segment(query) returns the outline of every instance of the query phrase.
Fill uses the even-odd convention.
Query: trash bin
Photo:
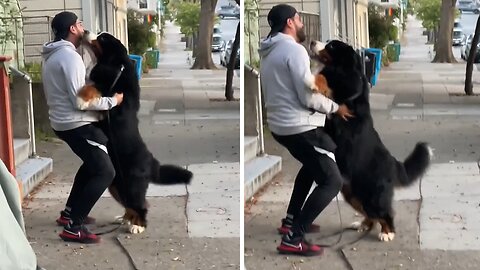
[[[375,86],[379,75],[382,63],[382,51],[381,49],[373,48],[367,48],[366,51],[367,52],[373,53],[375,55],[374,74],[372,77],[372,80],[369,82],[373,85],[371,86]]]
[[[146,52],[146,59],[147,65],[151,68],[158,68],[159,55],[159,51],[157,50],[151,50]]]
[[[135,63],[135,69],[139,80],[140,78],[141,80],[142,70],[142,56],[138,55],[132,55],[132,54],[128,56],[130,57],[128,58],[132,59]]]
[[[399,43],[395,43],[387,45],[387,53],[393,52],[393,57],[392,61],[394,62],[398,62],[399,61],[400,51],[400,44]]]
[[[364,59],[365,75],[370,83],[372,82],[372,79],[375,73],[375,64],[376,60],[375,58],[375,54],[371,52],[365,51],[364,56],[365,56]]]

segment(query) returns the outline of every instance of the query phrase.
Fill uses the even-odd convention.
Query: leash
[[[344,232],[350,230],[355,230],[351,228],[344,228],[343,223],[338,196],[337,194],[336,199],[337,208],[339,215],[340,228],[343,228],[339,231],[330,235],[321,238],[320,240],[323,239],[331,237],[336,235],[340,235],[339,236],[335,242],[331,244],[327,244],[319,245],[319,246],[327,248],[331,248],[337,245],[341,242]],[[366,231],[364,231],[362,235],[358,238],[354,240],[341,245],[335,249],[340,255],[346,264],[349,270],[354,270],[354,269],[348,258],[345,253],[344,248],[350,245],[352,245],[363,239],[365,236],[369,234],[373,227],[371,227]]]
[[[118,156],[114,148],[113,139],[113,133],[111,127],[110,115],[110,111],[108,111],[106,116],[107,118],[107,123],[109,136],[108,136],[110,141],[111,141],[113,155],[117,164],[120,164]],[[124,66],[122,64],[121,67],[108,91],[111,92],[118,81],[124,70]],[[120,228],[123,223],[119,223],[117,226],[112,229],[97,233],[94,234],[98,235],[102,235],[114,232],[115,231]],[[120,175],[122,179],[124,179],[121,170],[118,171],[120,171],[119,175]]]

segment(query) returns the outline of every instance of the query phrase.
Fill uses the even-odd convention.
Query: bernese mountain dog
[[[325,129],[337,145],[335,153],[336,161],[344,178],[344,182],[341,192],[346,200],[353,208],[364,216],[364,221],[352,224],[353,229],[364,230],[370,230],[378,222],[381,226],[381,231],[377,237],[382,241],[392,241],[395,235],[394,214],[392,203],[395,187],[411,185],[424,174],[429,166],[433,153],[427,143],[419,142],[407,158],[402,163],[394,158],[382,142],[380,137],[375,129],[369,105],[369,84],[366,77],[362,72],[362,60],[352,47],[345,43],[337,40],[333,40],[325,44],[314,40],[310,45],[310,49],[313,53],[312,58],[322,63],[324,67],[315,77],[315,87],[311,87],[315,91],[328,91],[327,95],[339,104],[346,104],[355,116],[346,121],[337,115],[333,115],[327,119]]]
[[[123,102],[109,111],[105,120],[100,121],[99,125],[107,136],[109,140],[107,148],[116,171],[116,175],[109,189],[114,199],[120,203],[126,209],[122,219],[129,224],[129,232],[134,233],[140,233],[144,231],[147,225],[147,218],[148,204],[146,200],[146,193],[150,183],[163,185],[178,184],[189,184],[193,175],[190,171],[175,165],[161,165],[148,149],[142,138],[138,127],[139,121],[137,115],[140,105],[140,90],[139,81],[132,62],[129,58],[125,46],[110,33],[101,33],[90,43],[96,56],[96,64],[90,72],[90,80],[95,84],[86,86],[79,92],[78,97],[85,104],[93,102],[101,96],[111,96],[115,93],[124,93]]]

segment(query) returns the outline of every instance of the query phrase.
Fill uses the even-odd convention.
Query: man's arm
[[[295,53],[291,54],[293,56],[288,59],[288,66],[294,85],[295,90],[300,101],[304,106],[326,114],[334,113],[338,110],[338,106],[335,102],[321,94],[312,92],[311,82],[314,77],[310,70],[310,61],[307,51],[302,47],[298,46]]]
[[[111,97],[102,97],[98,99],[98,102],[94,102],[83,108],[77,101],[77,94],[85,84],[85,68],[80,58],[78,59],[73,59],[74,63],[68,63],[62,67],[64,72],[65,78],[66,87],[68,92],[69,98],[72,104],[76,109],[81,110],[110,110],[115,106],[119,104],[120,98],[123,100],[123,93],[121,97],[117,96]]]

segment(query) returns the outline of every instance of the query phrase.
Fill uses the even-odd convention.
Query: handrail
[[[260,79],[260,75],[258,71],[254,68],[246,64],[244,66],[246,70],[247,71],[254,75],[257,80],[257,87],[256,100],[257,114],[256,112],[257,120],[257,126],[259,141],[259,154],[265,154],[264,137],[263,129],[262,100],[261,88]]]
[[[27,82],[29,86],[29,109],[28,116],[29,120],[30,138],[32,148],[31,157],[37,157],[36,149],[35,136],[34,114],[33,105],[32,81],[30,75],[11,66],[9,68],[13,75],[19,77]]]

